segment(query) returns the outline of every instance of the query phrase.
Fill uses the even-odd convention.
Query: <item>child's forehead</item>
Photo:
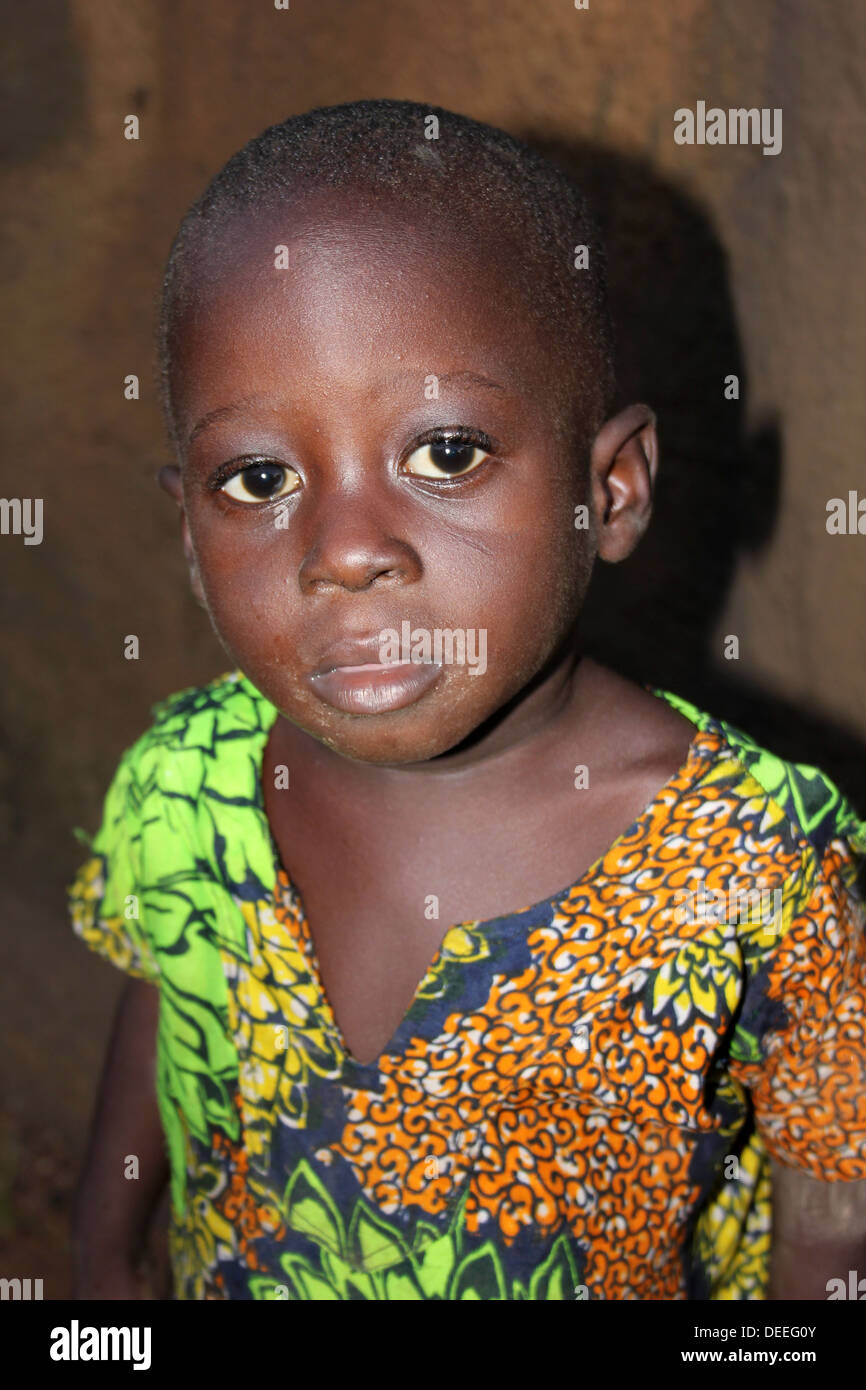
[[[327,342],[327,334],[374,336],[385,348],[441,345],[452,355],[465,347],[470,354],[503,358],[534,376],[546,336],[533,321],[526,275],[506,273],[517,252],[506,237],[484,228],[482,218],[449,214],[440,206],[427,218],[426,209],[410,200],[369,200],[327,194],[274,208],[253,208],[221,228],[197,261],[190,313],[181,316],[176,340],[185,349],[193,339],[199,354],[229,323],[234,337],[279,317],[311,342]]]
[[[272,206],[253,206],[219,227],[197,259],[192,301],[176,319],[172,350],[175,401],[183,418],[218,407],[224,394],[258,391],[263,376],[303,377],[311,391],[336,389],[349,372],[375,395],[389,372],[405,368],[423,380],[463,369],[492,377],[534,414],[540,406],[560,416],[573,393],[574,360],[563,334],[551,331],[550,288],[538,293],[536,271],[513,229],[501,226],[468,198],[421,197],[411,193],[374,198],[352,192],[327,190]]]
[[[214,230],[202,263],[203,279],[222,285],[243,277],[251,286],[258,271],[285,270],[297,275],[335,272],[344,264],[354,276],[368,280],[397,270],[411,279],[449,280],[465,294],[485,295],[494,279],[503,287],[526,284],[526,249],[511,232],[493,226],[464,201],[444,206],[442,196],[371,197],[365,194],[325,190],[275,206],[252,206]],[[517,275],[522,260],[524,275]]]

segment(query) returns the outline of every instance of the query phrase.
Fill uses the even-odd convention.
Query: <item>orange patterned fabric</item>
[[[667,692],[654,690],[697,726],[686,763],[603,856],[561,895],[499,918],[450,926],[396,1033],[374,1063],[362,1066],[349,1055],[324,990],[302,901],[281,864],[266,821],[258,778],[273,707],[239,673],[160,707],[159,740],[139,744],[139,787],[103,825],[96,864],[84,865],[73,894],[75,930],[116,963],[157,981],[162,989],[159,1090],[173,1166],[173,1257],[178,1297],[207,1298],[760,1299],[766,1292],[772,1211],[769,1156],[828,1181],[866,1179],[866,913],[856,874],[866,855],[866,827],[823,772],[777,759],[740,731]],[[130,925],[104,905],[112,874],[112,826],[138,815],[149,832],[185,797],[182,749],[195,752],[188,797],[197,819],[174,822],[171,849],[143,834],[126,856],[151,917]],[[172,913],[189,880],[203,891],[183,921]],[[217,711],[204,736],[190,737],[196,717]],[[229,776],[219,762],[222,738],[239,768]],[[189,868],[183,876],[178,839],[189,842]],[[162,786],[171,788],[169,802],[144,803]],[[212,848],[201,828],[214,822]],[[215,760],[208,799],[208,758]]]

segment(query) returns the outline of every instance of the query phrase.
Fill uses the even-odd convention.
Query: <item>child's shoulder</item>
[[[866,824],[830,776],[820,766],[786,759],[760,743],[744,729],[674,691],[643,681],[634,681],[598,663],[588,660],[585,687],[607,724],[606,741],[615,748],[628,750],[627,758],[615,771],[624,778],[630,765],[645,769],[650,786],[665,766],[678,768],[671,781],[686,794],[693,790],[720,802],[716,815],[723,814],[722,801],[741,834],[748,832],[751,842],[772,840],[782,827],[792,850],[795,845],[822,860],[831,842],[844,838],[855,852],[866,855]],[[683,728],[690,726],[692,738],[686,762],[682,763]]]
[[[771,830],[784,821],[800,840],[807,843],[819,858],[823,857],[831,840],[847,839],[855,851],[866,855],[866,824],[837,785],[823,769],[813,764],[788,760],[759,743],[746,730],[670,691],[647,684],[645,689],[665,700],[667,704],[692,722],[697,729],[708,736],[709,764],[705,780],[723,782],[745,800],[753,801],[758,794],[765,794],[766,803],[760,823],[762,828]]]
[[[125,751],[120,761],[132,770],[145,774],[151,766],[168,758],[182,761],[184,754],[206,753],[213,757],[218,755],[222,744],[227,752],[230,745],[243,742],[245,738],[264,737],[276,716],[276,710],[241,671],[235,670],[220,675],[203,685],[188,687],[162,698],[151,707],[151,722]]]
[[[121,834],[136,836],[143,825],[157,826],[165,819],[166,797],[175,802],[176,813],[180,814],[179,800],[195,805],[205,789],[216,800],[235,797],[240,786],[251,801],[256,793],[250,784],[257,774],[266,740],[277,711],[242,672],[235,670],[221,674],[206,684],[182,689],[159,700],[151,708],[151,722],[120,755],[104,799],[102,827],[96,838],[81,826],[72,826],[74,836],[90,849]]]
[[[264,730],[275,714],[274,708],[241,671],[233,670],[219,675],[206,684],[185,688],[158,701],[151,708],[152,722],[141,739],[160,739],[169,744],[175,743],[180,747],[186,746],[199,733],[235,726],[255,732]]]
[[[232,857],[264,864],[267,878],[268,847],[258,816],[258,780],[264,746],[277,711],[242,672],[231,670],[202,685],[177,691],[151,706],[151,724],[122,752],[105,795],[100,824],[95,834],[74,825],[74,836],[89,849],[91,857],[80,873],[77,891],[90,893],[94,883],[109,890],[110,896],[138,891],[145,876],[151,884],[171,877],[171,873],[222,853],[215,841],[232,841],[222,866],[242,881],[246,870],[237,866]],[[203,820],[197,813],[204,802],[209,810]]]

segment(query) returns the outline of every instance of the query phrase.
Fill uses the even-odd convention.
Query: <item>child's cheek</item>
[[[278,546],[263,545],[238,528],[205,526],[200,533],[195,546],[199,577],[211,621],[224,646],[235,650],[259,648],[264,656],[288,627],[291,570]]]

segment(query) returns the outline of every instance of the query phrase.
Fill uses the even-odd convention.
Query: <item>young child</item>
[[[77,1206],[74,1243],[79,1297],[136,1297],[135,1264],[151,1210],[170,1178],[170,1255],[177,1299],[817,1299],[863,1245],[866,1217],[866,940],[856,873],[866,849],[866,825],[818,768],[783,762],[735,728],[668,691],[629,682],[583,653],[578,619],[595,562],[625,560],[648,525],[658,462],[654,414],[642,404],[616,410],[602,255],[582,197],[560,172],[508,135],[444,110],[401,101],[365,101],[306,113],[268,130],[232,158],[183,221],[166,272],[161,337],[165,401],[178,461],[159,476],[178,506],[192,585],[232,663],[228,674],[157,704],[152,725],[122,756],[89,857],[70,888],[74,931],[132,978],[121,998]]]

